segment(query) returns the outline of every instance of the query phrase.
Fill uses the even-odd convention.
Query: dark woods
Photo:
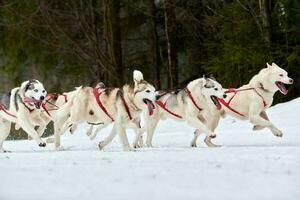
[[[67,91],[78,85],[95,85],[98,81],[102,81],[111,86],[119,86],[124,83],[131,81],[133,69],[139,69],[143,71],[146,79],[160,89],[180,87],[187,80],[207,74],[214,74],[218,81],[225,87],[236,87],[248,82],[250,78],[262,68],[266,66],[266,62],[274,62],[288,70],[292,78],[297,79],[300,74],[300,1],[296,0],[121,0],[28,0],[24,1],[16,0],[0,0],[0,75],[1,81],[0,90],[4,91],[16,86],[22,81],[34,77],[43,81],[49,91]],[[288,98],[277,95],[277,101],[283,101],[299,96],[300,83],[296,82],[291,88]]]

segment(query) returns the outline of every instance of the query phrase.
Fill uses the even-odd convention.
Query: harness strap
[[[47,104],[43,103],[41,105],[43,109],[47,114],[47,115],[51,117],[51,116],[45,105]]]
[[[254,87],[254,90],[258,96],[260,96],[263,101],[263,106],[266,107],[267,105],[266,101],[264,99],[260,93],[258,93],[258,92]]]
[[[179,115],[171,111],[166,107],[166,103],[168,99],[167,99],[165,103],[164,103],[161,101],[160,100],[156,100],[155,103],[170,114],[180,119],[182,119],[182,116]]]
[[[25,103],[24,101],[23,104],[25,107],[26,109],[27,107],[27,109],[31,114],[35,109],[34,108],[32,109],[28,107]]]
[[[130,120],[132,120],[132,115],[131,115],[129,107],[126,101],[125,100],[123,95],[121,93],[120,97],[121,95],[121,99],[123,103],[123,104],[128,115]]]
[[[0,104],[0,112],[2,110],[3,111],[8,115],[12,117],[17,118],[16,116],[9,112],[8,111],[4,106],[1,101]]]
[[[230,98],[228,102],[227,102],[222,98],[218,98],[219,102],[220,102],[226,107],[233,112],[239,115],[244,117],[245,115],[232,108],[230,105],[231,102],[238,92],[250,90],[254,90],[258,96],[262,98],[263,102],[263,106],[266,107],[267,105],[267,104],[262,95],[258,93],[256,89],[254,87],[250,87],[252,88],[240,89],[231,88],[225,91],[225,93],[234,93],[232,97]]]
[[[68,101],[68,96],[66,94],[62,94],[62,95],[64,98],[66,104]]]
[[[100,96],[102,93],[103,92],[99,93],[98,88],[93,88],[93,94],[95,98],[97,103],[104,113],[113,121],[115,120],[111,117],[111,116],[107,111],[103,104],[102,103],[100,99]]]
[[[191,100],[194,105],[198,110],[200,113],[203,109],[198,106],[195,100],[192,95],[191,91],[189,91],[189,90],[187,87],[184,89],[188,96]]]

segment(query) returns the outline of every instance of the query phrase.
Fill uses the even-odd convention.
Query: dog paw
[[[123,151],[136,151],[134,149],[129,146],[125,146],[124,148],[123,146]]]
[[[99,149],[99,150],[103,150],[104,146],[105,146],[103,141],[101,141],[101,143],[100,141],[98,145]]]
[[[11,153],[11,151],[5,150],[4,149],[0,149],[0,153]]]
[[[198,147],[197,146],[197,144],[195,143],[191,143],[191,147],[194,148]]]
[[[279,131],[274,131],[273,134],[277,137],[283,137],[283,135],[282,131],[278,130]]]
[[[46,143],[45,142],[41,142],[40,144],[39,142],[39,147],[46,147]]]
[[[154,146],[150,143],[146,143],[146,147],[151,148]]]

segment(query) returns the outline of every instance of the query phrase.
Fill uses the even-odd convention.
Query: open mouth
[[[286,95],[288,92],[288,90],[286,88],[284,83],[279,81],[278,81],[274,83],[276,84],[276,85],[279,89],[282,94]]]
[[[221,105],[217,97],[215,96],[210,96],[211,99],[214,104],[219,111],[221,109]]]
[[[149,113],[150,117],[153,113],[153,109],[154,111],[155,107],[151,100],[145,98],[144,100],[143,98],[143,101],[147,106]]]
[[[23,103],[27,103],[32,105],[32,104],[37,108],[39,109],[41,107],[42,101],[41,100],[37,100],[33,97],[25,97],[23,101],[25,102]]]

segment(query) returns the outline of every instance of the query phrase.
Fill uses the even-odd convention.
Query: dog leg
[[[220,147],[220,145],[217,145],[211,142],[211,139],[213,138],[206,136],[204,140],[205,144],[209,147]]]
[[[154,115],[150,116],[146,115],[143,117],[145,117],[146,125],[147,136],[146,141],[146,147],[153,147],[152,145],[153,135],[159,121],[159,117],[158,115],[152,116]]]
[[[73,124],[70,128],[69,132],[70,130],[70,134],[74,134],[74,133],[77,129],[77,124]]]
[[[0,138],[0,153],[8,152],[4,150],[3,147],[3,143],[6,139],[8,136],[10,132],[11,127],[11,123],[9,121],[2,119],[0,119],[0,131],[1,129]]]
[[[98,144],[100,150],[101,150],[112,141],[117,134],[116,128],[117,130],[116,124],[114,124],[112,129],[110,133],[104,140],[99,142],[99,146]]]
[[[194,136],[192,141],[191,142],[191,147],[197,147],[197,146],[196,142],[198,138],[201,133],[202,132],[198,129],[197,128],[194,132]]]
[[[216,136],[216,134],[211,131],[205,124],[200,121],[197,117],[187,116],[187,121],[191,126],[195,127],[195,128],[200,130],[200,132],[205,132],[208,137],[215,138]]]
[[[134,148],[142,148],[144,146],[143,141],[143,137],[142,137],[145,130],[146,129],[142,128],[137,127],[135,128],[134,129],[136,135],[133,145]]]
[[[109,124],[101,124],[103,125],[98,125],[98,126],[94,132],[89,136],[91,140],[95,139],[95,138],[97,135],[99,131],[102,131],[100,130],[104,128]]]
[[[276,127],[269,121],[263,118],[258,114],[255,113],[256,107],[252,106],[252,108],[250,105],[249,114],[249,118],[250,122],[256,125],[262,126],[264,127],[268,127],[271,131],[276,137],[282,137],[283,135],[282,131],[281,131]]]
[[[216,114],[213,114],[213,116],[211,116],[208,122],[209,126],[210,129],[214,132],[217,127],[218,124],[220,119],[220,115],[218,113],[214,113]],[[206,136],[204,140],[204,143],[209,147],[220,147],[220,145],[217,145],[211,142],[212,138],[207,136]]]
[[[132,150],[129,144],[125,128],[124,127],[121,123],[117,122],[115,122],[117,126],[118,133],[120,138],[121,144],[122,142],[123,150],[126,151],[130,151]]]
[[[263,110],[260,114],[260,116],[266,120],[270,121],[269,120],[267,113],[264,111]],[[256,125],[254,125],[253,128],[254,131],[261,130],[265,128],[264,126]]]
[[[93,132],[93,125],[90,125],[86,132],[87,137],[88,136],[92,136],[91,135]]]

